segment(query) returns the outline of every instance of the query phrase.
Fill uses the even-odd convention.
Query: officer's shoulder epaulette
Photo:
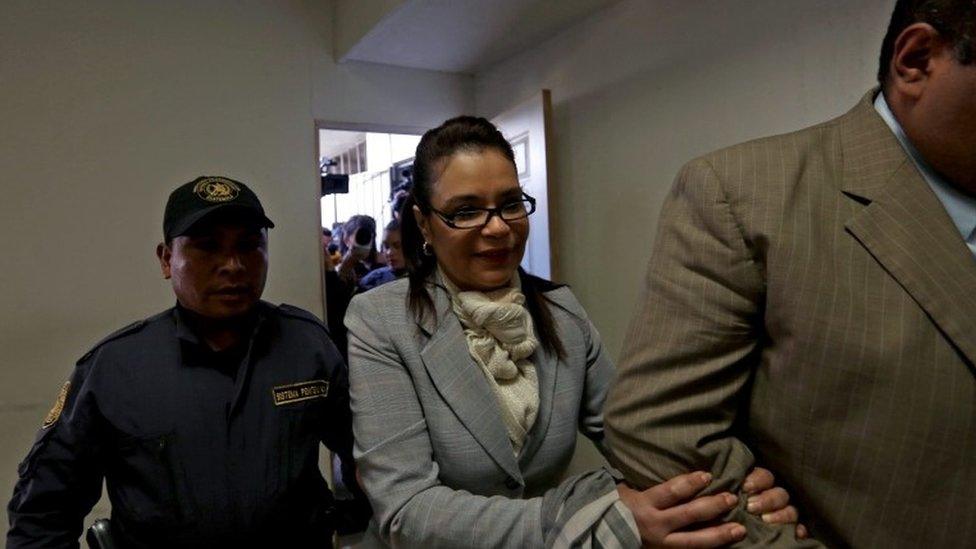
[[[110,342],[140,331],[152,318],[148,319],[143,319],[132,323],[110,334],[99,341],[86,353],[76,362],[80,363],[86,360],[100,348]]]
[[[304,309],[284,303],[277,306],[278,311],[286,317],[293,318],[309,322],[319,327],[328,333],[328,329],[320,319],[312,313]]]

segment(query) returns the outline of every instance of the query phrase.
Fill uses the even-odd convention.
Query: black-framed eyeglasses
[[[509,222],[525,218],[534,213],[536,206],[536,199],[523,192],[521,199],[511,201],[495,208],[478,208],[465,206],[454,212],[449,214],[436,209],[430,208],[445,224],[452,228],[465,230],[482,228],[488,225],[495,214],[504,221]]]

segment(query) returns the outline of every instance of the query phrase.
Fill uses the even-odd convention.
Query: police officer
[[[8,509],[11,527],[6,540],[10,548],[30,546],[77,546],[84,518],[99,498],[104,477],[112,507],[111,530],[116,546],[212,546],[329,547],[335,526],[333,498],[316,464],[320,442],[343,458],[343,483],[355,487],[351,456],[352,440],[346,368],[323,326],[312,314],[295,307],[261,301],[268,265],[267,229],[273,227],[255,194],[241,182],[222,177],[201,177],[172,191],[164,215],[164,239],[156,249],[164,277],[172,281],[177,306],[111,334],[81,358],[45,420],[35,443],[19,468],[19,479]],[[361,492],[357,490],[359,519],[369,511]]]

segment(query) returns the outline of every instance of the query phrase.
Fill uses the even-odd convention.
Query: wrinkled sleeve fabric
[[[327,332],[323,330],[321,338],[322,352],[326,360],[329,379],[329,420],[320,426],[322,443],[341,461],[341,483],[355,488],[355,468],[352,453],[353,442],[352,427],[352,416],[349,401],[348,367],[329,337]]]
[[[762,266],[714,169],[703,159],[684,166],[663,206],[658,231],[637,310],[631,322],[615,380],[609,392],[606,410],[607,434],[613,462],[635,486],[647,487],[692,470],[710,470],[716,478],[705,492],[731,491],[739,494],[744,477],[755,464],[753,453],[736,434],[738,416],[748,399],[748,383],[758,363],[758,353],[763,336],[764,275]],[[749,536],[738,545],[817,546],[816,541],[797,542],[791,526],[771,526],[745,511],[745,497],[740,497],[740,505],[725,518],[745,524]]]
[[[337,499],[334,503],[337,512],[335,527],[341,535],[363,531],[367,526],[372,513],[366,496],[359,485],[356,476],[356,470],[353,453],[352,415],[349,398],[348,367],[327,336],[323,334],[323,344],[329,359],[331,372],[329,397],[330,401],[330,419],[322,425],[322,440],[325,445],[334,455],[338,462],[340,476],[336,481],[353,499]]]
[[[103,477],[100,455],[100,418],[91,373],[95,359],[90,358],[79,363],[64,390],[65,396],[59,417],[38,433],[35,443],[18,468],[18,479],[8,509],[10,527],[7,537],[7,548],[46,547],[78,547],[85,517],[100,497]],[[53,409],[46,423],[56,414]]]
[[[610,384],[614,376],[614,364],[605,351],[599,332],[588,318],[584,310],[571,293],[570,312],[578,317],[586,348],[586,366],[585,385],[580,409],[579,422],[579,431],[592,441],[603,455],[607,456],[604,425],[604,406]]]
[[[615,483],[606,471],[590,472],[568,479],[539,497],[524,499],[479,495],[445,486],[439,480],[439,467],[434,459],[426,421],[411,376],[390,339],[382,314],[364,296],[353,299],[346,317],[349,336],[350,382],[355,434],[355,454],[364,486],[372,504],[381,539],[393,547],[514,547],[527,548],[556,546],[564,525],[589,503],[609,494],[616,495]],[[593,516],[602,516],[612,505],[588,509]],[[585,529],[577,537],[586,538],[590,529]]]
[[[558,510],[558,515],[547,521],[557,526],[549,537],[553,547],[606,547],[637,547],[641,546],[638,529],[632,513],[620,499],[616,489],[616,482],[623,476],[617,471],[608,466],[582,477],[579,486],[565,487],[573,490],[558,498],[564,501]],[[605,441],[603,410],[610,384],[614,376],[614,367],[602,344],[601,336],[573,294],[567,290],[568,298],[568,311],[577,318],[586,351],[585,381],[579,415],[579,431],[591,440],[604,457],[609,457]]]

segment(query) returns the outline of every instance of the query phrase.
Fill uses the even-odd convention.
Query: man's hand
[[[747,500],[747,511],[760,516],[764,522],[771,524],[787,524],[796,523],[796,537],[801,540],[808,537],[807,528],[802,524],[798,524],[798,511],[795,506],[789,505],[790,495],[784,488],[775,486],[775,477],[769,470],[757,467],[752,470],[746,478],[743,484],[743,490],[749,496]]]

